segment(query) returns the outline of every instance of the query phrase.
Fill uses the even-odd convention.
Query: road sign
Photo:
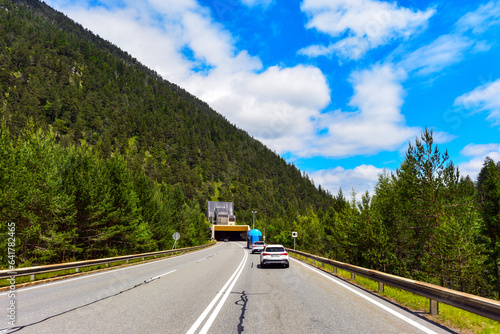
[[[174,240],[174,244],[172,248],[173,249],[175,249],[177,240],[181,239],[180,238],[180,233],[176,232],[172,235],[172,236],[175,241]]]
[[[292,232],[292,236],[294,239],[294,251],[295,249],[295,239],[297,238],[298,234],[298,232]]]

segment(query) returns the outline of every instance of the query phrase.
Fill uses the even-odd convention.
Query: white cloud
[[[87,8],[72,5],[64,9],[67,15],[103,38],[111,42],[126,51],[141,62],[157,72],[170,81],[177,82],[186,77],[190,70],[192,64],[179,53],[184,44],[182,40],[182,31],[175,23],[165,27],[160,27],[151,23],[149,17],[138,7],[134,7],[107,9],[102,7]]]
[[[476,180],[479,173],[483,166],[485,158],[489,156],[492,159],[496,162],[500,162],[500,144],[496,143],[489,144],[469,144],[460,152],[462,156],[470,157],[470,161],[465,162],[458,165],[461,175],[464,176],[468,175],[473,179],[471,180]]]
[[[273,149],[279,152],[294,151],[299,147],[306,149],[299,137],[314,132],[312,119],[319,116],[319,110],[325,107],[330,101],[330,93],[324,75],[315,67],[300,65],[290,68],[271,67],[261,73],[242,71],[232,74],[223,74],[219,76],[217,70],[207,77],[193,75],[186,84],[189,90],[223,114],[239,127],[243,128]]]
[[[458,137],[455,135],[450,134],[446,132],[438,131],[433,131],[433,139],[436,144],[442,144],[450,142],[455,139]]]
[[[461,30],[472,30],[473,33],[478,34],[482,33],[491,27],[500,24],[500,1],[491,1],[487,3],[480,6],[476,11],[470,12],[463,16],[457,23],[457,27]]]
[[[474,157],[478,156],[481,157],[485,157],[492,153],[498,154],[500,151],[500,144],[468,144],[460,153],[465,156]]]
[[[477,36],[466,34],[470,30],[476,34],[484,33],[489,27],[500,24],[500,1],[492,1],[487,4],[480,6],[476,11],[467,13],[458,20],[453,31],[448,34],[442,35],[429,44],[419,48],[407,55],[404,55],[404,59],[398,64],[408,72],[414,72],[418,74],[426,75],[438,72],[449,66],[456,64],[464,60],[468,53],[478,53],[490,51],[492,44],[487,40],[476,40]]]
[[[276,101],[274,100],[286,101],[293,105],[318,109],[324,108],[329,101],[329,90],[327,86],[326,80],[322,73],[318,68],[310,66],[299,65],[292,68],[282,68],[275,66],[268,68],[265,72],[250,76],[247,81],[243,83],[242,90],[248,92],[250,95],[257,96],[265,101]]]
[[[334,49],[333,45],[326,46],[322,45],[311,45],[309,46],[299,50],[298,53],[299,54],[305,55],[311,57],[317,57],[331,54],[333,53],[335,49]]]
[[[265,7],[269,6],[272,2],[274,0],[241,0],[242,4],[247,5],[245,6],[251,7],[260,6]]]
[[[367,190],[373,196],[375,186],[378,181],[379,174],[383,173],[384,170],[371,165],[362,165],[356,167],[353,169],[345,169],[342,167],[338,167],[331,169],[320,170],[312,173],[309,175],[314,181],[315,185],[320,185],[324,189],[328,189],[333,195],[337,194],[340,189],[342,189],[344,196],[350,201],[350,193],[353,188],[356,192],[358,201]]]
[[[493,122],[494,125],[500,125],[500,79],[498,79],[491,83],[479,86],[472,91],[457,97],[455,101],[455,105],[474,111],[487,111],[489,114],[487,119]]]
[[[350,103],[357,110],[353,112],[349,112],[338,110],[331,113],[321,114],[319,118],[319,123],[327,127],[328,133],[320,137],[312,137],[309,144],[310,148],[306,151],[297,153],[307,156],[315,154],[332,157],[343,157],[364,154],[373,154],[386,150],[397,150],[409,140],[413,138],[419,133],[420,129],[406,126],[404,117],[400,110],[403,103],[404,91],[400,82],[405,79],[405,73],[394,69],[388,65],[378,65],[369,70],[353,73],[350,80],[354,88],[354,94]]]
[[[369,70],[354,73],[350,80],[354,88],[354,94],[349,104],[358,110],[354,112],[344,112],[339,110],[327,113],[319,113],[330,103],[330,93],[325,77],[318,68],[310,66],[298,65],[291,68],[271,67],[260,73],[242,71],[231,74],[223,73],[219,75],[219,70],[214,70],[209,76],[193,75],[184,84],[192,92],[227,117],[231,122],[244,129],[280,154],[288,152],[303,157],[321,156],[332,157],[343,157],[364,154],[373,154],[386,150],[397,150],[420,132],[420,128],[412,128],[405,125],[405,120],[400,110],[403,103],[404,91],[400,82],[405,79],[405,72],[395,70],[389,65],[375,67]],[[316,134],[319,129],[327,129],[327,133],[320,135]]]
[[[398,7],[396,3],[371,0],[304,0],[300,8],[310,17],[306,28],[313,28],[328,35],[334,39],[341,39],[327,47],[320,48],[316,46],[303,49],[299,52],[310,56],[327,55],[334,51],[345,58],[358,59],[369,50],[385,44],[397,38],[407,38],[411,35],[426,27],[427,21],[434,13],[435,9],[429,9],[424,12],[418,10],[414,11],[407,8]]]
[[[454,34],[449,34],[447,35],[442,35],[431,43],[420,48],[406,56],[398,65],[403,68],[408,72],[415,72],[426,75],[437,72],[450,65],[458,63],[463,60],[464,54],[473,44],[469,39],[463,36]]]
[[[476,41],[472,50],[470,51],[473,53],[480,53],[489,51],[491,49],[492,45],[486,41]]]
[[[223,69],[228,73],[232,73],[236,71],[247,70],[247,71],[258,70],[262,67],[260,60],[256,57],[252,57],[245,51],[237,52],[234,47],[231,35],[223,29],[218,24],[214,24],[210,19],[197,13],[187,12],[183,16],[183,26],[184,40],[189,48],[193,51],[196,58],[216,68]]]

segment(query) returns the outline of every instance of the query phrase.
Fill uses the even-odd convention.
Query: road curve
[[[7,309],[10,299],[6,293],[0,293],[0,310],[4,310],[5,316],[0,317],[0,333],[232,333],[454,333],[449,330],[404,310],[346,282],[294,260],[288,268],[260,268],[258,254],[250,254],[243,243],[228,242],[180,256],[125,268],[16,290],[16,328],[7,324]]]

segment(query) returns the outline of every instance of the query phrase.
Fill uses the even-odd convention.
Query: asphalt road
[[[6,293],[0,293],[0,333],[251,333],[453,333],[448,330],[383,300],[346,282],[294,260],[290,263],[290,268],[260,268],[258,254],[250,254],[243,243],[227,242],[199,251],[172,258],[101,273],[93,274],[17,290],[15,294],[16,306],[16,328],[8,324],[8,310],[10,299]]]

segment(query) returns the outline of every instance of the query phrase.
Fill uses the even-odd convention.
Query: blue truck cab
[[[256,229],[253,229],[247,232],[247,248],[249,248],[250,249],[253,243],[257,241],[261,241],[262,239],[262,233],[260,230]]]

